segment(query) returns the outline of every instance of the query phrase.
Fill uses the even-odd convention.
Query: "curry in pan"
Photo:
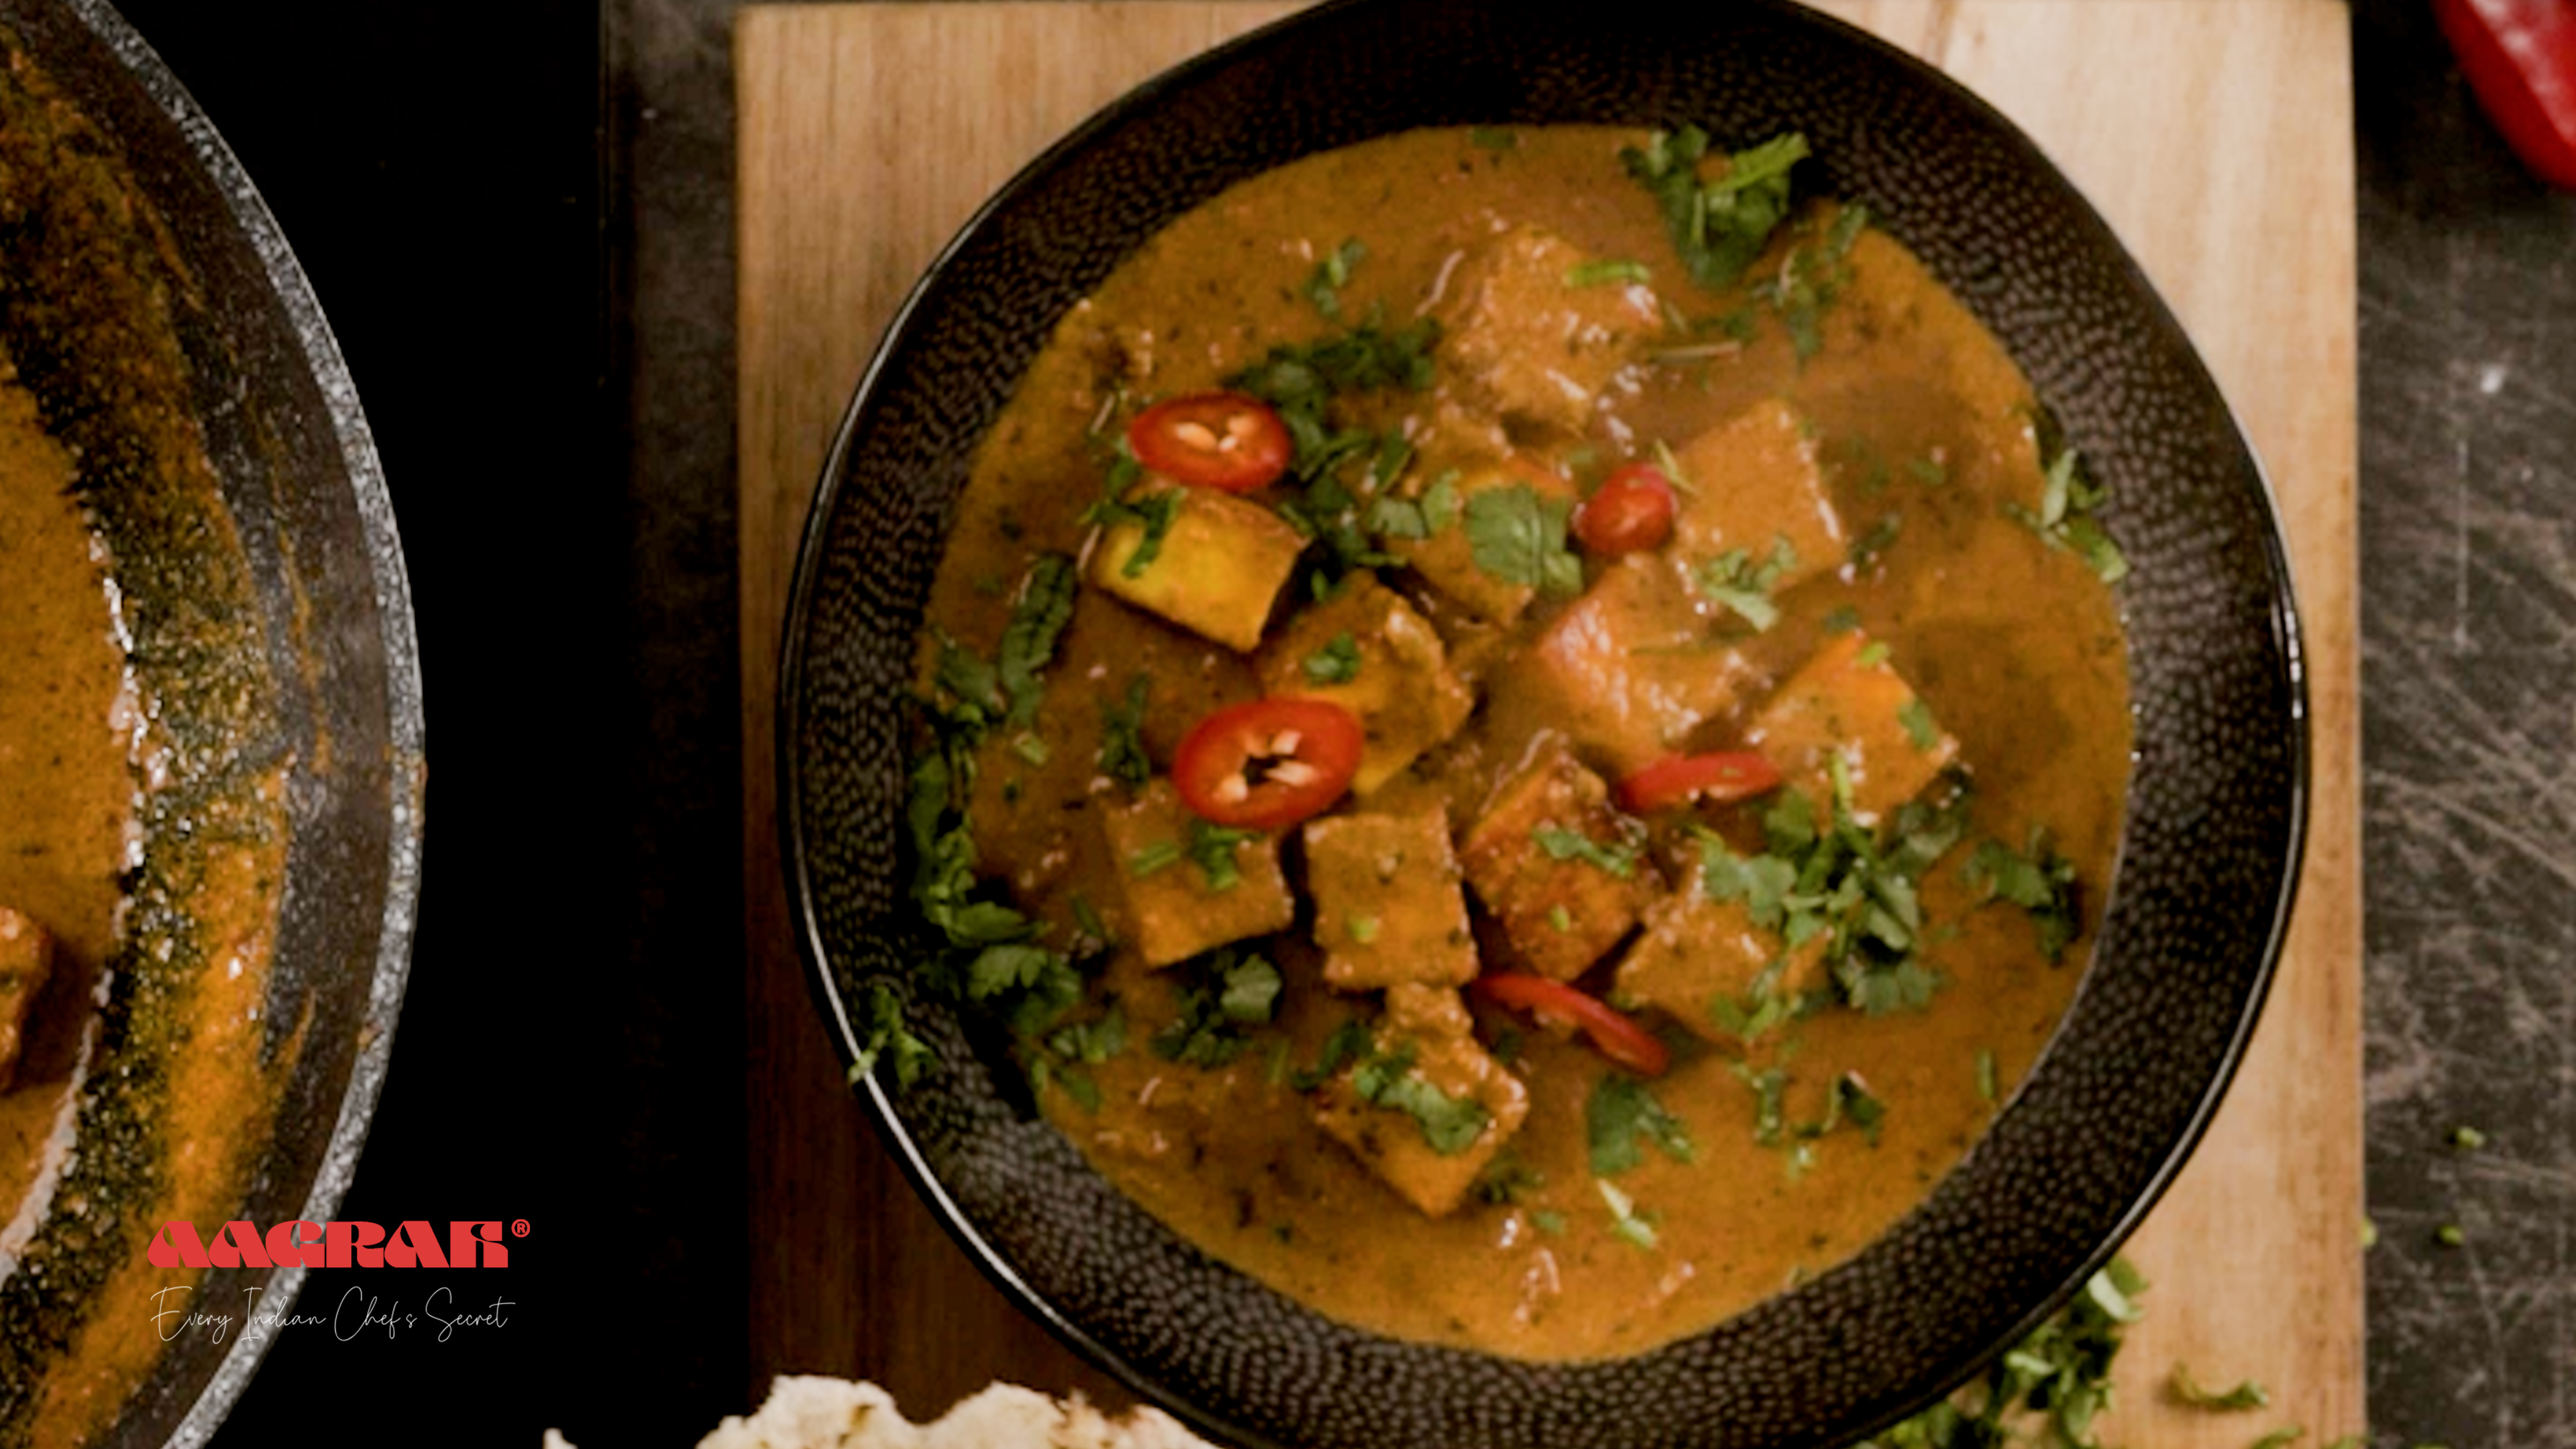
[[[1700,134],[1543,127],[1415,132],[1313,157],[1221,193],[1163,231],[1063,320],[979,454],[930,603],[910,819],[915,905],[942,938],[924,982],[996,1012],[1044,1112],[1121,1188],[1201,1248],[1337,1319],[1406,1338],[1555,1361],[1635,1353],[1707,1327],[1855,1253],[1925,1196],[2033,1064],[2074,991],[2120,827],[2131,743],[2116,547],[2091,515],[2100,497],[1999,345],[1863,209],[1803,194],[1798,136],[1728,150]],[[887,994],[873,1000],[873,1054],[917,1072],[925,1055]]]

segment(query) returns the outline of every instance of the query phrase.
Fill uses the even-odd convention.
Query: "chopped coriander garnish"
[[[2449,1136],[2450,1144],[2455,1148],[2463,1150],[2473,1150],[2483,1147],[2487,1141],[2485,1134],[2475,1127],[2463,1125],[2453,1129]]]
[[[2199,1383],[2186,1365],[2177,1362],[2168,1383],[2172,1396],[2185,1406],[2218,1411],[2242,1411],[2267,1406],[2271,1400],[2268,1391],[2259,1381],[2247,1379],[2226,1390],[2214,1390]]]
[[[1596,1178],[1595,1187],[1611,1212],[1613,1233],[1641,1248],[1651,1250],[1657,1246],[1657,1236],[1650,1216],[1638,1214],[1631,1196],[1608,1180]]]
[[[1568,287],[1584,288],[1619,283],[1648,284],[1652,278],[1651,270],[1643,263],[1631,260],[1597,259],[1570,267],[1563,278]]]
[[[1557,861],[1580,860],[1618,878],[1626,879],[1633,876],[1637,852],[1634,844],[1605,845],[1578,831],[1553,825],[1543,825],[1534,829],[1532,838],[1550,858]]]
[[[1250,1030],[1272,1021],[1282,982],[1277,969],[1261,956],[1224,948],[1189,964],[1175,1021],[1153,1037],[1151,1048],[1162,1058],[1209,1069],[1224,1066],[1238,1058],[1251,1042]]]
[[[1891,548],[1901,534],[1902,515],[1892,512],[1883,516],[1851,544],[1847,555],[1854,568],[1868,569]]]
[[[1514,149],[1517,145],[1517,135],[1513,130],[1503,127],[1478,126],[1469,131],[1470,143],[1480,149],[1492,151],[1502,151]]]
[[[1749,1045],[1798,1014],[1798,1004],[1761,985],[1757,976],[1757,987],[1742,1001],[1721,992],[1711,997],[1709,1004],[1710,1019],[1723,1030],[1733,1034]],[[1777,958],[1764,968],[1764,975],[1772,974],[1783,963]]]
[[[2457,1248],[2465,1245],[2465,1232],[2458,1223],[2446,1223],[2437,1228],[2434,1234],[2435,1242],[2444,1247]]]
[[[1677,1162],[1695,1161],[1695,1150],[1683,1122],[1662,1106],[1643,1080],[1616,1072],[1603,1078],[1594,1088],[1587,1102],[1586,1119],[1592,1173],[1597,1177],[1611,1177],[1635,1168],[1642,1160],[1640,1141],[1650,1142]]]
[[[1326,1039],[1314,1067],[1297,1069],[1289,1078],[1290,1084],[1299,1092],[1311,1092],[1344,1068],[1368,1056],[1373,1049],[1373,1038],[1368,1024],[1356,1017],[1343,1021]]]
[[[1561,933],[1570,933],[1573,928],[1573,922],[1569,911],[1562,903],[1550,907],[1546,917],[1551,928]]]
[[[1327,320],[1338,321],[1343,316],[1339,290],[1348,284],[1352,267],[1367,255],[1367,248],[1355,238],[1346,240],[1319,262],[1305,284],[1305,295]]]
[[[1180,862],[1184,857],[1183,847],[1175,841],[1158,841],[1147,845],[1131,853],[1128,862],[1129,874],[1136,878],[1144,878]]]
[[[1561,1236],[1567,1231],[1568,1223],[1563,1213],[1552,1209],[1532,1209],[1528,1215],[1532,1225],[1540,1231],[1551,1236]]]
[[[1822,937],[1828,965],[1846,1003],[1875,1015],[1927,1005],[1937,979],[1918,958],[1924,927],[1915,885],[1924,871],[1955,844],[1963,826],[1961,795],[1910,802],[1879,832],[1864,827],[1851,815],[1846,774],[1837,770],[1831,825],[1820,830],[1809,797],[1794,787],[1783,792],[1763,817],[1768,849],[1756,856],[1738,856],[1715,834],[1700,835],[1702,889],[1713,900],[1742,902],[1754,926],[1777,933],[1792,950]]]
[[[1822,620],[1823,630],[1830,635],[1838,635],[1852,632],[1860,628],[1860,619],[1856,609],[1848,605],[1841,605],[1828,612]]]
[[[1757,1069],[1744,1062],[1736,1062],[1730,1068],[1754,1093],[1754,1138],[1757,1143],[1769,1145],[1780,1141],[1785,1131],[1786,1122],[1784,1102],[1787,1080],[1785,1072],[1777,1067]]]
[[[1929,487],[1943,486],[1948,480],[1948,469],[1938,456],[1927,456],[1922,458],[1908,459],[1907,468],[1918,481]]]
[[[1107,950],[1117,943],[1087,897],[1077,890],[1070,895],[1070,906],[1077,928],[1091,945],[1090,951]],[[1090,954],[1078,945],[1075,955]]]
[[[1855,667],[1866,669],[1878,668],[1886,663],[1891,656],[1891,649],[1885,640],[1875,640],[1863,646],[1854,656],[1852,662]]]
[[[1346,630],[1338,633],[1321,649],[1303,660],[1302,669],[1309,682],[1320,685],[1343,684],[1355,678],[1361,666],[1361,656],[1353,632]]]
[[[1757,631],[1766,631],[1779,621],[1780,611],[1770,596],[1782,576],[1796,565],[1795,549],[1784,536],[1778,537],[1766,558],[1756,561],[1748,550],[1738,546],[1700,564],[1694,574],[1702,593],[1733,610]]]
[[[1473,1186],[1477,1200],[1493,1205],[1518,1204],[1544,1185],[1544,1175],[1507,1151],[1493,1159],[1478,1175]]]
[[[931,1061],[931,1048],[906,1028],[900,999],[883,983],[870,983],[866,1013],[869,1030],[849,1069],[848,1080],[854,1086],[867,1077],[880,1059],[892,1062],[898,1088],[909,1088]]]
[[[1856,1073],[1846,1072],[1835,1078],[1829,1097],[1825,1119],[1806,1130],[1809,1136],[1820,1136],[1832,1130],[1846,1119],[1862,1131],[1865,1140],[1873,1146],[1877,1144],[1886,1112],[1885,1104],[1872,1093]]]
[[[1727,157],[1725,168],[1712,180],[1701,180],[1700,164],[1711,148],[1708,134],[1695,125],[1672,132],[1653,132],[1645,146],[1624,148],[1620,156],[1630,175],[1648,187],[1663,211],[1669,237],[1693,280],[1703,288],[1720,289],[1736,281],[1756,258],[1789,209],[1791,167],[1810,152],[1803,135],[1787,133]]]
[[[1924,701],[1917,697],[1910,697],[1896,712],[1896,718],[1905,731],[1910,741],[1918,751],[1929,752],[1937,748],[1941,739],[1941,731]]]
[[[1241,870],[1236,858],[1237,847],[1262,838],[1259,831],[1218,826],[1201,819],[1192,819],[1187,855],[1203,874],[1209,891],[1231,890],[1241,880]]]
[[[2060,960],[2081,929],[2080,894],[2072,862],[2056,853],[2044,829],[2034,827],[2025,852],[2019,853],[1991,839],[1980,844],[1965,869],[1967,882],[1983,891],[1985,899],[2005,901],[2023,908],[2031,918],[2042,954],[2053,964]]]
[[[2093,1420],[2110,1403],[2112,1366],[2133,1311],[2125,1318],[2105,1312],[2099,1296],[2087,1292],[1992,1363],[1983,1375],[1959,1394],[1913,1416],[1854,1449],[2005,1449],[2009,1446],[2063,1445],[2067,1449],[2093,1449]],[[2145,1286],[2125,1261],[2116,1259],[2097,1276],[2126,1307]]]
[[[1384,537],[1417,540],[1437,536],[1457,524],[1462,508],[1456,486],[1456,469],[1445,470],[1415,499],[1387,496],[1376,497],[1369,505],[1367,524],[1369,531]]]
[[[2286,1425],[2269,1432],[2256,1439],[2250,1449],[2285,1449],[2304,1435],[2304,1427],[2297,1425]]]
[[[1049,760],[1052,754],[1043,739],[1035,733],[1025,731],[1011,738],[1010,746],[1014,754],[1032,766],[1044,766]]]
[[[2109,498],[2108,488],[2094,483],[2086,475],[2077,453],[2070,447],[2058,453],[2044,471],[2041,498],[2036,510],[2008,502],[2004,510],[2035,532],[2052,547],[2068,550],[2081,556],[2105,584],[2117,584],[2130,570],[2125,556],[2092,515]]]
[[[1379,937],[1381,924],[1376,916],[1351,916],[1345,923],[1347,933],[1354,942],[1363,945],[1373,944]]]
[[[1794,245],[1777,271],[1748,289],[1778,317],[1789,336],[1795,356],[1802,364],[1821,350],[1823,315],[1837,300],[1852,276],[1847,257],[1867,219],[1866,209],[1854,203],[1839,209],[1817,245]]]
[[[1414,1052],[1409,1042],[1395,1051],[1370,1058],[1353,1073],[1352,1087],[1364,1101],[1384,1109],[1401,1111],[1413,1117],[1430,1146],[1442,1156],[1453,1156],[1470,1148],[1486,1129],[1491,1113],[1473,1097],[1452,1097],[1414,1071]]]
[[[1975,1068],[1977,1089],[1981,1099],[1990,1104],[1998,1101],[1999,1087],[1997,1059],[1991,1049],[1981,1049],[1976,1053]]]
[[[1102,737],[1097,757],[1098,768],[1105,774],[1133,788],[1141,788],[1150,780],[1152,767],[1142,741],[1142,728],[1150,687],[1150,677],[1140,672],[1132,678],[1122,699],[1102,703]]]
[[[1542,498],[1527,483],[1519,482],[1478,492],[1466,499],[1463,516],[1474,564],[1484,572],[1511,584],[1534,587],[1549,595],[1568,598],[1582,590],[1582,563],[1567,547],[1567,525],[1572,505],[1564,499]]]

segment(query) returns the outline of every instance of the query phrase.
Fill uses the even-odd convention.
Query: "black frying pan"
[[[56,437],[79,450],[81,495],[111,546],[136,644],[136,669],[182,764],[146,811],[145,849],[80,1103],[75,1153],[21,1243],[0,1247],[0,1445],[65,1439],[72,1420],[46,1392],[85,1333],[152,1311],[117,1294],[155,1229],[176,1141],[169,1117],[191,973],[206,958],[190,905],[207,823],[241,810],[263,779],[284,779],[287,847],[272,974],[259,1016],[258,1065],[276,1092],[266,1129],[248,1142],[238,1199],[211,1220],[328,1220],[347,1187],[382,1077],[406,971],[419,866],[424,768],[416,650],[401,556],[377,463],[347,370],[276,225],[205,118],[135,34],[99,0],[0,0],[0,339]],[[183,1332],[95,1382],[95,1443],[201,1444],[255,1370],[265,1339]],[[270,1310],[292,1300],[302,1269],[212,1269],[194,1288],[200,1299],[236,1304],[255,1286]]]

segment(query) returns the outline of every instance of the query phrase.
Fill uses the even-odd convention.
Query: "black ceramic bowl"
[[[139,37],[101,0],[0,0],[0,343],[52,435],[78,452],[76,493],[111,550],[137,677],[170,747],[168,779],[140,812],[143,852],[79,1093],[73,1153],[0,1239],[0,1443],[200,1444],[241,1392],[273,1334],[174,1332],[156,1342],[151,1291],[188,1282],[186,1306],[239,1313],[252,1289],[271,1312],[291,1306],[303,1270],[252,1266],[197,1274],[150,1268],[145,1246],[164,1216],[188,1216],[208,1235],[225,1222],[328,1221],[348,1185],[381,1081],[407,969],[421,843],[422,729],[414,637],[402,562],[382,479],[348,372],[277,226],[206,119]],[[209,851],[236,830],[287,837],[270,972],[245,1032],[193,1035],[194,1001],[226,948],[198,910]],[[259,1077],[272,1106],[234,1134],[191,1137],[173,1118],[210,1054]],[[175,1161],[238,1152],[233,1187],[171,1212]],[[125,1367],[61,1393],[68,1349],[105,1331],[128,1338]]]
[[[1311,152],[1414,126],[1567,122],[1702,126],[1733,144],[1796,128],[1812,142],[1817,189],[1859,200],[2004,341],[2116,501],[2105,520],[2136,567],[2122,588],[2137,714],[2133,795],[2090,973],[2051,1047],[1984,1139],[1919,1209],[1855,1259],[1696,1338],[1619,1361],[1540,1365],[1386,1340],[1321,1318],[1187,1246],[1098,1178],[935,1002],[914,1001],[942,1068],[902,1094],[871,1081],[868,1100],[916,1183],[971,1253],[1035,1315],[1156,1401],[1221,1438],[1300,1449],[1825,1444],[1854,1438],[1954,1385],[2062,1302],[2105,1260],[2173,1176],[2215,1107],[2253,1025],[2281,940],[2302,840],[2307,742],[2298,638],[2282,544],[2259,465],[2187,339],[2100,218],[2030,142],[1992,110],[1926,66],[1848,27],[1775,2],[1623,12],[1615,23],[1563,4],[1350,0],[1309,11],[1171,72],[1112,106],[1031,165],[971,221],[910,298],[864,377],[819,486],[789,607],[779,712],[782,830],[804,950],[845,1044],[863,984],[907,985],[920,927],[907,919],[898,854],[913,643],[969,457],[1054,320],[1162,224],[1230,183]]]

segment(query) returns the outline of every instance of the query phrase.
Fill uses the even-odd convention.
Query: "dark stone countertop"
[[[511,9],[506,30],[465,13],[294,0],[253,7],[133,0],[124,8],[210,112],[282,220],[348,353],[389,474],[420,612],[431,762],[428,865],[415,970],[381,1114],[344,1216],[532,1218],[506,1281],[513,1321],[478,1335],[285,1333],[218,1444],[300,1442],[315,1430],[533,1446],[549,1422],[591,1447],[680,1443],[745,1404],[744,1271],[732,352],[730,0],[627,0]],[[2576,784],[2576,200],[2529,182],[2475,112],[2418,0],[2354,0],[2359,177],[2367,1078],[2371,1407],[2374,1446],[2576,1447]],[[322,1271],[306,1289],[312,1311],[355,1289],[414,1301],[445,1284],[464,1308],[496,1290],[462,1272],[399,1286]],[[2484,1132],[2482,1149],[2449,1146],[2455,1126]]]

